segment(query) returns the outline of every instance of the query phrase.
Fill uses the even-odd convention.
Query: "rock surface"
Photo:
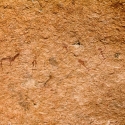
[[[0,70],[0,125],[125,125],[125,0],[45,0],[0,0]]]

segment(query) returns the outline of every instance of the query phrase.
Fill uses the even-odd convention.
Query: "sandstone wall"
[[[125,1],[111,0],[1,0],[0,5],[0,125],[125,125]]]

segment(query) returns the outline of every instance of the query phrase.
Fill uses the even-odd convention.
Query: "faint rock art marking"
[[[45,87],[47,83],[52,79],[52,75],[49,75],[49,77],[44,83],[44,85]]]
[[[13,61],[21,54],[18,53],[12,57],[10,56],[5,57],[0,60],[0,64],[2,68],[3,62],[3,61],[8,60],[10,62],[10,66],[11,66]]]
[[[30,104],[28,101],[23,101],[19,102],[19,105],[25,109],[25,110],[29,110]]]
[[[88,70],[89,70],[86,66],[84,61],[80,59],[78,59],[78,62],[82,65]]]
[[[35,60],[34,59],[32,63],[33,67],[36,67],[37,63],[36,59]]]
[[[36,56],[35,58],[32,62],[33,69],[31,70],[36,70],[37,63]]]
[[[98,48],[98,50],[99,50],[101,55],[104,60],[106,59],[104,55],[104,53],[102,49],[103,48]]]
[[[78,59],[78,62],[82,65],[89,71],[90,70],[94,70],[103,63],[103,62],[106,58],[104,54],[106,53],[104,52],[106,48],[104,45],[104,49],[100,48],[98,48],[99,53],[98,56],[100,60],[102,61],[98,64],[97,65],[95,68],[87,67],[84,60],[80,59]],[[73,45],[79,45],[79,46],[83,44],[79,43],[79,41],[75,44]],[[119,56],[119,54],[116,54],[116,56]],[[91,57],[90,56],[90,58],[91,58]],[[102,59],[100,59],[100,58],[101,58]]]
[[[49,59],[49,63],[54,66],[57,66],[58,64],[58,63],[55,58],[53,58],[53,57]]]

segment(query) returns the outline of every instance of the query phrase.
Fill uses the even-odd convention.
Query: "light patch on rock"
[[[36,86],[36,81],[34,79],[30,78],[31,79],[27,79],[26,82],[25,82],[21,85],[26,88],[35,88]]]

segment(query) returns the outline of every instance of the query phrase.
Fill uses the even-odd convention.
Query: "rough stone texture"
[[[0,60],[1,64],[0,71],[0,125],[125,125],[125,0],[48,0],[1,0],[0,5]]]

